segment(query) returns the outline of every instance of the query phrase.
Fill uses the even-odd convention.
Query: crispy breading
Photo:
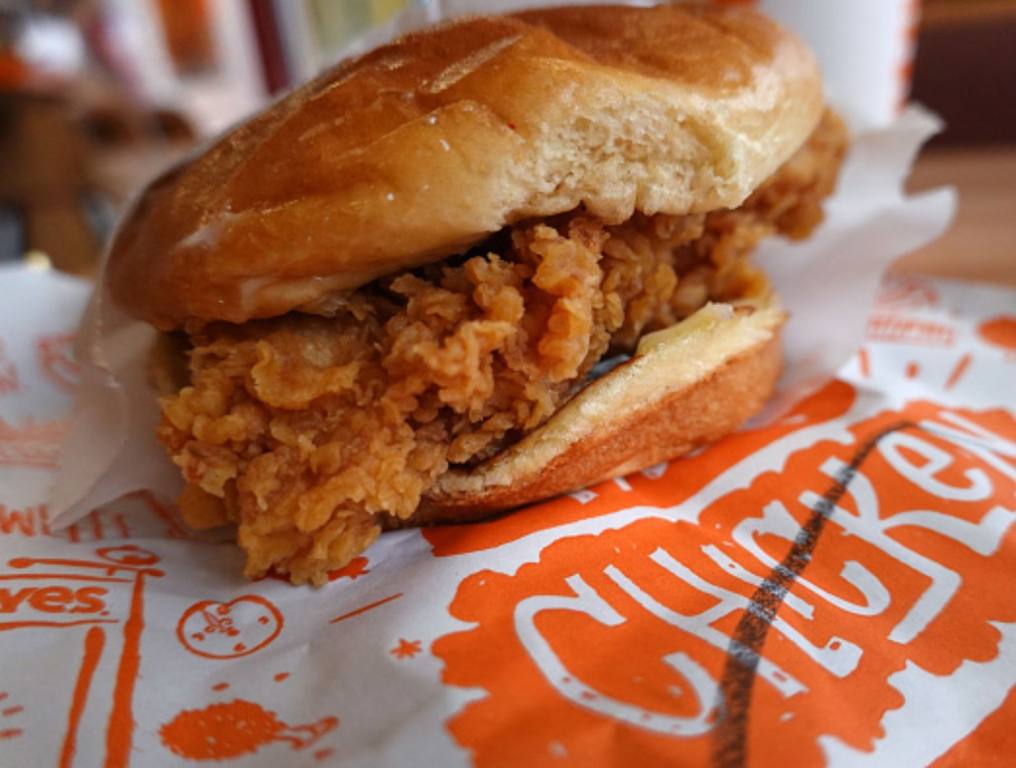
[[[451,465],[475,464],[545,421],[582,383],[593,366],[608,354],[631,351],[643,333],[672,325],[708,301],[737,298],[759,278],[745,259],[763,237],[776,233],[804,237],[821,219],[821,201],[832,189],[846,142],[842,124],[828,113],[808,143],[737,210],[682,216],[637,216],[619,225],[609,225],[581,211],[540,221],[522,222],[461,257],[385,279],[277,319],[191,328],[190,385],[164,400],[160,438],[188,480],[180,505],[187,522],[199,528],[235,522],[249,578],[274,570],[297,582],[323,583],[329,570],[343,566],[377,537],[384,515],[407,519],[434,482]]]

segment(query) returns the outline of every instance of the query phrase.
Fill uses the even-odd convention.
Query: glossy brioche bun
[[[675,326],[642,338],[636,356],[586,387],[539,428],[477,468],[466,471],[454,470],[442,476],[411,519],[398,525],[466,521],[591,485],[680,455],[731,432],[759,410],[771,394],[781,371],[779,333],[786,315],[772,295],[726,304],[710,304]]]
[[[581,206],[613,223],[629,218],[633,212],[682,214],[737,206],[805,141],[822,114],[821,82],[814,59],[801,42],[758,13],[744,8],[684,6],[604,7],[553,8],[514,16],[466,19],[411,35],[332,69],[223,136],[198,155],[158,178],[137,200],[112,244],[106,273],[115,300],[133,314],[165,330],[193,321],[242,321],[309,307],[335,290],[358,287],[380,276],[446,257],[519,220],[565,212]]]

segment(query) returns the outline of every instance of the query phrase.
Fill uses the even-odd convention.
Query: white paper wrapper
[[[67,414],[74,374],[66,359],[66,337],[87,297],[87,285],[58,275],[2,269],[0,299],[9,309],[0,322],[0,648],[0,766],[311,766],[735,764],[743,756],[751,766],[991,764],[1012,752],[1016,681],[1016,593],[1004,587],[1016,567],[1016,396],[1016,291],[907,277],[884,287],[860,351],[823,390],[765,429],[737,434],[694,456],[481,524],[390,533],[319,590],[238,578],[241,557],[234,545],[191,539],[166,506],[148,492],[100,507],[61,532],[49,526],[43,492]]]

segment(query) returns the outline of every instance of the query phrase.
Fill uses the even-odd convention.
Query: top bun
[[[224,135],[198,155],[160,177],[136,201],[112,244],[106,272],[115,301],[132,313],[168,331],[190,321],[245,321],[308,306],[339,289],[355,288],[385,274],[440,260],[523,218],[554,215],[581,206],[609,221],[623,221],[635,212],[681,214],[737,206],[808,138],[822,112],[821,80],[814,58],[800,41],[758,13],[744,8],[696,6],[588,6],[540,10],[511,16],[470,18],[415,33],[333,68]]]

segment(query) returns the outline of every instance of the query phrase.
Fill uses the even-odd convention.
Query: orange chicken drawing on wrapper
[[[200,710],[185,710],[161,727],[159,734],[163,744],[174,753],[189,760],[202,761],[215,761],[234,758],[253,753],[270,744],[278,742],[288,743],[294,750],[301,750],[313,744],[338,725],[338,718],[326,716],[314,723],[292,726],[283,722],[272,712],[253,702],[238,699],[230,702],[212,704]]]

